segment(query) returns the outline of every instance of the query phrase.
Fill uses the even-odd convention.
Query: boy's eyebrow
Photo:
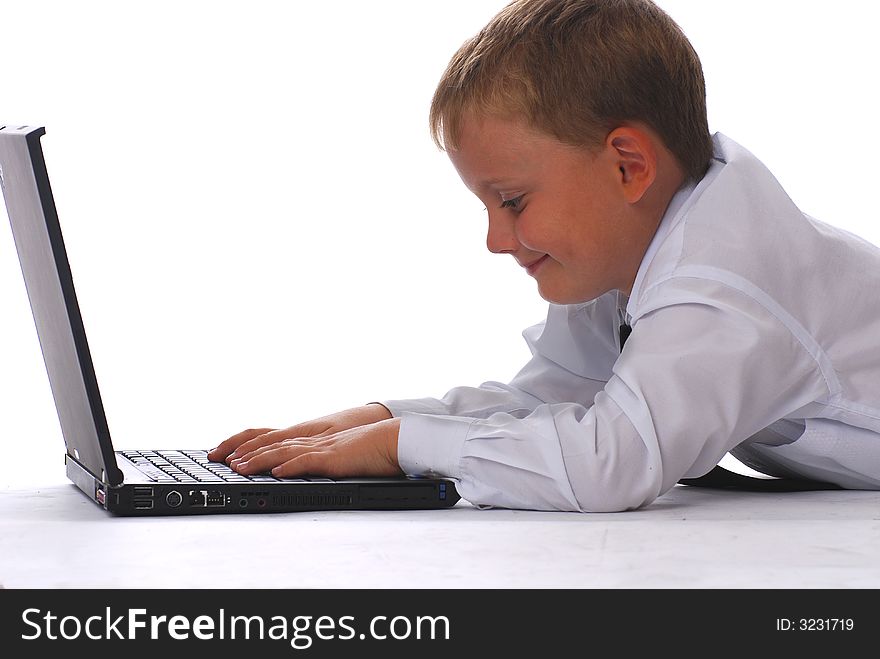
[[[505,183],[512,179],[508,177],[495,177],[480,182],[479,185],[481,188],[485,188],[496,187],[500,184]]]

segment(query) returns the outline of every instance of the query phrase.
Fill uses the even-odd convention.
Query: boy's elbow
[[[578,499],[579,512],[592,513],[613,513],[633,511],[648,507],[659,495],[637,491],[619,491],[615,492],[607,491]]]
[[[641,509],[653,503],[662,493],[662,472],[661,465],[655,464],[645,455],[643,460],[622,462],[614,460],[603,460],[594,454],[588,464],[582,463],[579,471],[568,471],[580,475],[570,484],[579,508],[583,512],[623,512]]]

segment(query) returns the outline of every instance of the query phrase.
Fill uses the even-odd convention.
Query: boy
[[[675,23],[649,0],[516,0],[454,55],[435,93],[430,115],[433,134],[468,188],[485,203],[489,218],[488,249],[512,256],[533,278],[550,306],[546,322],[523,332],[533,357],[511,382],[452,389],[444,398],[378,402],[281,430],[249,429],[224,441],[209,455],[246,474],[355,476],[434,473],[458,479],[461,496],[479,506],[578,511],[622,511],[647,505],[682,479],[706,475],[728,451],[760,472],[857,489],[880,489],[880,249],[801,213],[760,161],[727,137],[709,134],[700,58]]]

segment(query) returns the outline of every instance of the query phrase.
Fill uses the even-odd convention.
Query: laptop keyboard
[[[223,463],[209,461],[205,450],[186,450],[182,451],[170,450],[124,450],[119,452],[136,465],[138,469],[155,482],[164,483],[212,483],[235,482],[333,482],[329,478],[276,478],[270,475],[259,475],[247,476],[239,474]]]

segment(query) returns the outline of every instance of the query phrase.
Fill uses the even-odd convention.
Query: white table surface
[[[476,509],[463,501],[450,510],[403,512],[337,512],[132,518],[112,517],[67,483],[51,482],[43,486],[0,486],[0,585],[9,588],[177,588],[880,588],[880,492],[733,493],[678,486],[644,510],[612,514],[585,514]]]

